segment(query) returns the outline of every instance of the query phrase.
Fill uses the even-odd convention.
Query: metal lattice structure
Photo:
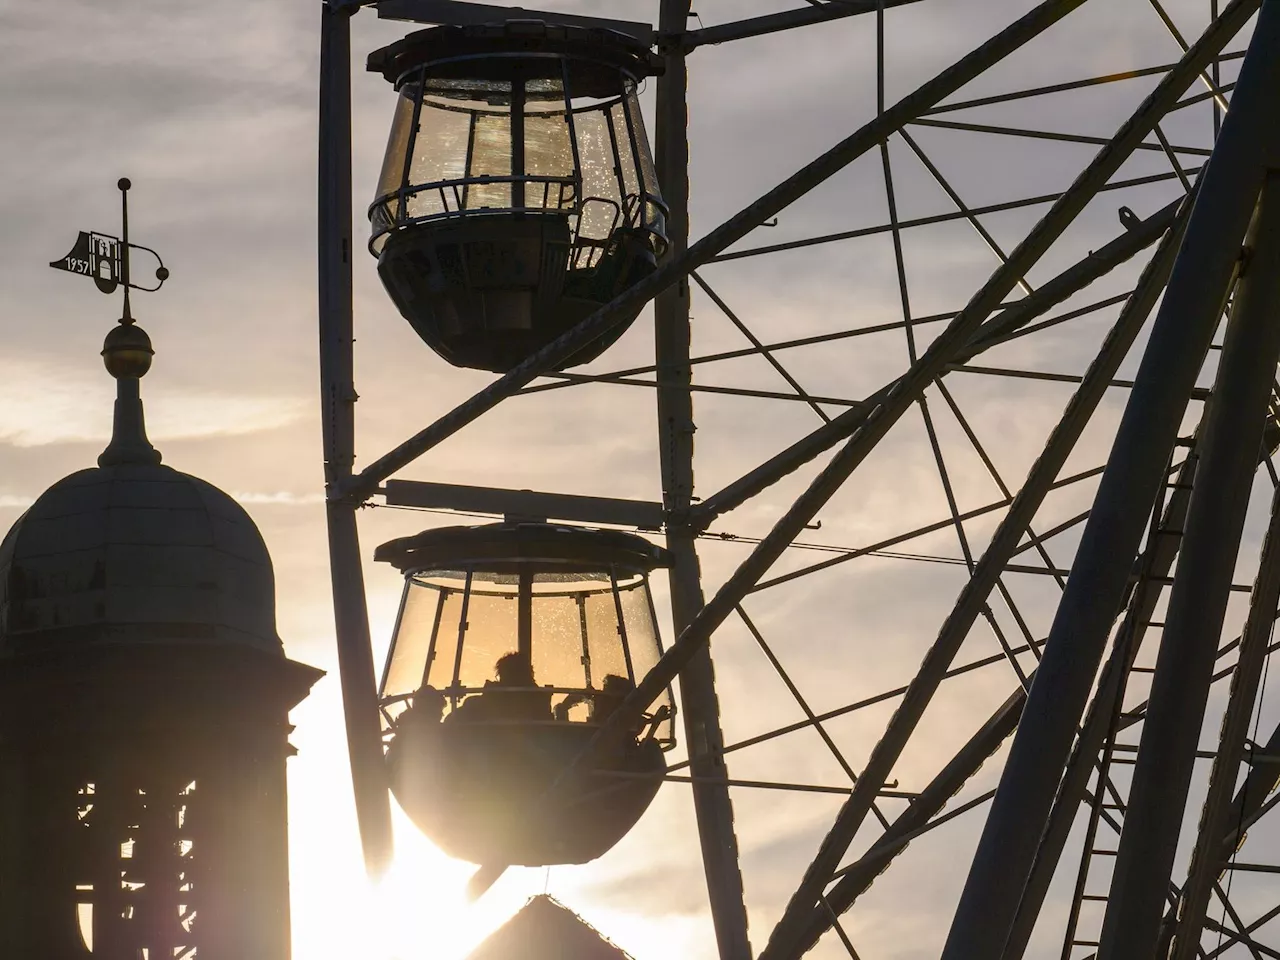
[[[356,514],[368,502],[660,530],[669,553],[672,642],[603,738],[678,681],[688,759],[666,775],[691,786],[720,957],[895,956],[854,942],[858,903],[906,909],[912,888],[945,858],[948,929],[896,935],[898,955],[965,960],[1280,957],[1278,854],[1266,816],[1280,801],[1280,719],[1267,677],[1280,592],[1277,360],[1280,356],[1280,124],[1280,1],[1051,0],[1013,10],[1018,19],[891,104],[888,38],[926,3],[826,0],[719,26],[691,20],[689,0],[662,0],[657,25],[610,23],[651,42],[664,61],[650,123],[670,246],[656,271],[392,451],[356,470],[353,362],[349,17],[363,4],[329,2],[323,20],[320,200],[320,308],[329,536],[343,685],[365,851],[375,868],[389,857],[390,825]],[[836,28],[875,38],[877,106],[849,136],[691,243],[688,92],[706,47]],[[500,405],[549,390],[570,399],[587,390],[619,390],[640,407],[656,392],[661,499],[590,497],[418,482],[397,476],[416,459]],[[834,319],[798,338],[778,314],[741,308],[764,277],[801,305],[824,276],[812,251],[879,242],[893,311],[867,308],[868,323]],[[807,197],[829,207],[858,188],[878,191],[885,220],[767,243],[776,217]],[[808,853],[783,865],[752,861],[752,835],[771,814],[758,797],[819,797],[823,816],[787,848]],[[621,369],[607,352],[583,373],[561,363],[652,301],[654,362]],[[791,717],[757,706],[767,724],[743,727],[748,681],[730,682],[748,654],[777,674]],[[425,0],[381,0],[380,16],[424,22],[488,22],[511,13]],[[970,283],[931,263],[961,229],[987,259]],[[1049,51],[1090,67],[1049,83],[1020,86],[1014,65]],[[700,322],[731,325],[746,344],[705,349],[689,314],[696,295]],[[1111,30],[1167,59],[1107,66]],[[936,512],[876,498],[927,475]],[[877,687],[891,639],[917,667]],[[759,888],[788,888],[785,904],[756,903]],[[1106,134],[1074,132],[1102,115],[1116,118]],[[891,613],[874,606],[884,589],[899,591]],[[771,925],[748,934],[748,906]],[[694,411],[706,455],[694,456]]]

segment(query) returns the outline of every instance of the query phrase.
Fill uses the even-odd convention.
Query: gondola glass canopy
[[[623,533],[532,523],[436,529],[380,546],[375,557],[399,566],[406,578],[402,605],[380,687],[391,789],[408,815],[447,854],[473,862],[533,865],[589,861],[607,851],[634,825],[656,794],[665,768],[663,752],[674,745],[672,700],[668,691],[615,750],[604,756],[550,807],[540,801],[551,783],[584,749],[618,705],[657,662],[661,649],[648,582],[649,572],[665,562],[665,552],[640,537]]]
[[[454,365],[502,372],[512,368],[654,270],[665,247],[665,213],[637,95],[642,79],[660,70],[660,62],[644,44],[613,31],[522,21],[486,26],[440,27],[419,31],[369,56],[369,67],[394,84],[399,96],[375,200],[370,208],[370,251],[378,257],[380,277],[397,307],[425,342]],[[582,364],[602,353],[624,330],[635,314],[562,365]]]

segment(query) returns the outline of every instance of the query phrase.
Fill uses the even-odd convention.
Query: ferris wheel
[[[657,23],[424,0],[328,1],[323,14],[320,164],[320,321],[330,559],[349,743],[366,858],[375,872],[391,857],[390,797],[446,853],[477,864],[477,894],[508,867],[584,863],[609,854],[665,790],[691,793],[699,843],[682,854],[704,878],[718,956],[1106,960],[1280,956],[1280,839],[1267,817],[1280,800],[1280,695],[1268,678],[1280,592],[1280,384],[1280,124],[1280,1],[1071,0],[948,6],[925,0],[811,0],[709,25],[682,0],[627,7]],[[392,451],[356,465],[352,271],[374,271],[423,346],[423,365],[498,375],[451,410],[415,397],[428,423]],[[420,456],[477,432],[482,419],[530,402],[562,424],[610,422],[604,441],[643,433],[651,470],[602,477],[586,492],[533,491],[520,473],[524,439],[507,435],[510,484],[428,482],[403,475]],[[362,10],[419,25],[403,39],[360,55],[385,81],[394,116],[381,171],[367,170],[369,234],[353,237],[350,19]],[[393,565],[405,584],[385,667],[376,671],[361,566],[367,557]],[[702,140],[726,136],[733,118],[695,109],[755,70],[760,111],[717,170],[698,166]],[[850,88],[814,83],[802,37],[848,41]],[[456,513],[409,516],[395,540],[362,545],[356,515],[366,505]],[[801,113],[823,134],[823,153],[802,156]],[[719,224],[690,236],[690,208]],[[584,489],[573,462],[560,465],[568,489]]]

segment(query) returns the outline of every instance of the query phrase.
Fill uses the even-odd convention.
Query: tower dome
[[[235,645],[284,656],[275,625],[273,571],[268,551],[253,521],[235,501],[209,483],[160,464],[123,463],[79,471],[55,483],[21,516],[0,545],[0,657],[45,652],[53,645],[172,643]]]
[[[233,499],[209,483],[166,466],[146,436],[138,384],[150,361],[150,343],[142,329],[130,322],[114,329],[107,339],[103,359],[118,384],[113,436],[97,467],[79,471],[53,484],[20,518],[0,544],[0,657],[10,658],[90,645],[208,645],[246,649],[284,657],[275,624],[274,575],[268,551],[254,522]]]

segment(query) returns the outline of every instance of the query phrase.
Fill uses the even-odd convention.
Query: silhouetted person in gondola
[[[618,708],[635,689],[635,685],[629,678],[615,674],[608,674],[603,678],[602,689],[571,694],[555,707],[556,720],[567,721],[569,711],[572,707],[585,702],[592,702],[591,724],[603,726],[611,718]],[[633,725],[632,736],[639,738],[643,724],[643,720]]]
[[[429,685],[424,684],[414,695],[406,709],[395,721],[396,738],[407,737],[422,743],[424,737],[432,737],[440,725],[444,711],[446,700],[442,692]]]
[[[524,721],[539,722],[552,720],[551,693],[537,688],[531,664],[527,656],[518,651],[500,657],[496,664],[497,681],[486,681],[484,691],[465,700],[448,718],[450,722],[507,723]]]
[[[635,691],[635,684],[627,678],[617,674],[608,674],[603,678],[602,689],[594,698],[594,707],[592,715],[593,722],[603,725],[607,723],[629,694]]]
[[[425,683],[414,695],[408,709],[401,715],[398,725],[436,725],[440,723],[444,712],[446,701],[444,693]]]

